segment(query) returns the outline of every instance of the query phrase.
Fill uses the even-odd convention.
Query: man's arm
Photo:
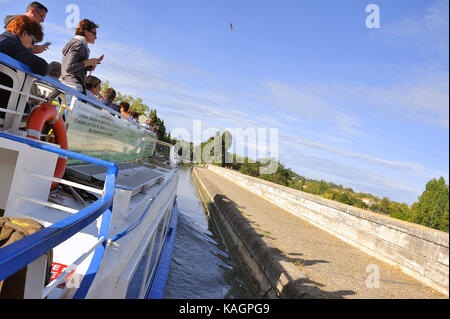
[[[28,49],[22,45],[12,42],[12,46],[10,48],[10,55],[19,61],[29,66],[32,72],[44,76],[48,74],[49,70],[49,66],[47,62],[43,59],[35,55]]]
[[[47,50],[48,48],[48,46],[40,45],[33,45],[31,48],[31,52],[34,54],[39,54]]]

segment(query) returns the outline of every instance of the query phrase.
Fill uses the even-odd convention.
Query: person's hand
[[[40,45],[33,45],[32,48],[32,53],[35,54],[39,54],[47,50],[48,48],[48,46]]]
[[[92,58],[92,59],[85,60],[84,63],[86,67],[89,66],[95,67],[98,64],[100,64],[100,60],[96,58]]]

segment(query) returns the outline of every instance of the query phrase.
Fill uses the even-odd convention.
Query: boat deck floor
[[[117,187],[131,189],[133,190],[133,195],[155,184],[160,183],[164,180],[165,174],[167,171],[164,169],[160,169],[156,166],[150,167],[146,165],[129,162],[122,162],[117,164],[119,170],[116,185]],[[106,177],[106,168],[104,167],[90,164],[88,165],[80,165],[68,167],[66,171],[66,175],[68,179],[76,180],[85,184],[96,186],[103,183]]]

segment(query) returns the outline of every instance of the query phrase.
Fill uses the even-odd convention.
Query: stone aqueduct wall
[[[347,205],[273,183],[242,174],[238,172],[212,165],[206,167],[211,170],[284,209],[305,219],[316,226],[324,230],[370,254],[392,265],[397,266],[404,272],[447,295],[449,291],[449,234],[422,226],[400,220]]]

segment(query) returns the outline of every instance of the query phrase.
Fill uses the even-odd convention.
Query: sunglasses
[[[38,42],[36,40],[35,37],[33,35],[30,35],[32,40],[32,45],[36,45],[34,44]]]
[[[42,21],[43,22],[46,16],[47,12],[44,10],[36,9],[32,9],[34,14],[35,15],[39,17]]]
[[[42,19],[44,19],[46,15],[46,13],[40,11],[36,11],[36,14]]]
[[[96,31],[92,31],[90,30],[87,32],[91,32],[94,36],[97,36],[97,32]]]

